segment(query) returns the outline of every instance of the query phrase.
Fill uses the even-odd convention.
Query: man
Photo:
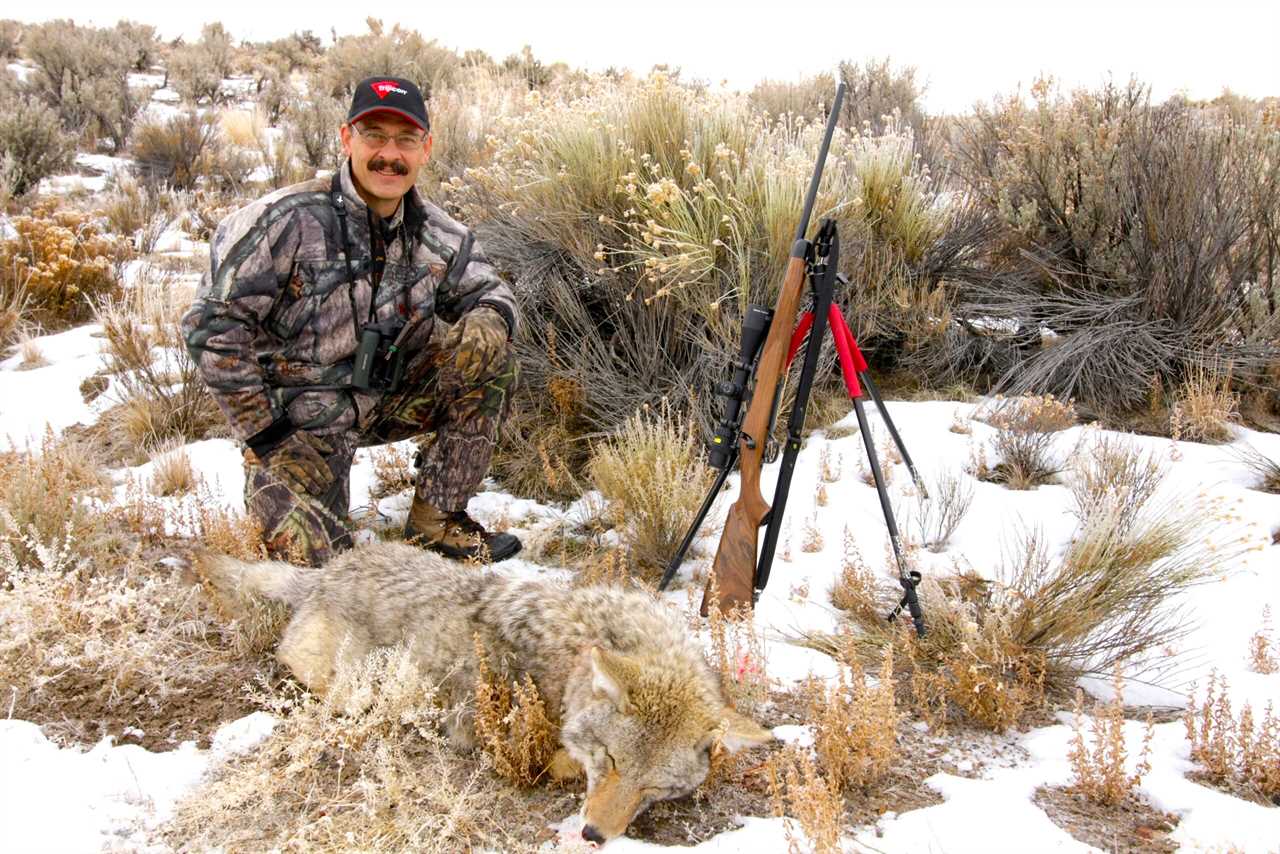
[[[336,174],[276,191],[227,216],[212,238],[210,269],[182,323],[188,348],[237,438],[245,442],[246,506],[261,524],[269,553],[318,565],[352,544],[348,520],[350,467],[356,448],[392,442],[434,431],[435,440],[420,452],[415,494],[404,532],[406,539],[458,559],[504,560],[521,548],[514,535],[489,533],[466,514],[466,505],[487,472],[516,371],[511,341],[518,322],[514,298],[465,228],[419,194],[414,183],[433,146],[426,106],[417,86],[402,78],[374,77],[358,83],[340,136],[346,157]]]

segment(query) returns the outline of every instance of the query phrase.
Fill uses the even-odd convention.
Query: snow
[[[1161,460],[1169,474],[1161,498],[1218,501],[1231,515],[1205,532],[1218,547],[1241,549],[1240,556],[1186,599],[1190,631],[1171,653],[1160,679],[1128,680],[1126,703],[1181,708],[1192,681],[1203,686],[1213,669],[1227,679],[1235,708],[1248,701],[1257,711],[1280,695],[1280,677],[1252,673],[1246,659],[1248,638],[1258,627],[1265,604],[1280,618],[1280,547],[1269,544],[1280,519],[1280,497],[1252,490],[1252,476],[1234,452],[1248,446],[1280,459],[1280,436],[1237,428],[1233,444],[1216,446],[1106,433],[1093,427],[1076,427],[1055,435],[1053,451],[1063,463],[1102,436],[1123,440]],[[219,728],[208,752],[189,744],[160,755],[105,741],[87,751],[57,748],[28,723],[0,720],[0,821],[8,850],[153,850],[155,830],[217,763],[236,750],[249,750],[272,729],[264,715]],[[829,680],[837,670],[832,658],[789,642],[802,632],[832,631],[839,621],[826,596],[840,571],[845,529],[869,566],[883,566],[887,537],[876,492],[857,475],[864,448],[852,412],[844,421],[809,436],[797,462],[787,513],[787,526],[768,586],[756,608],[757,627],[764,634],[768,676],[783,686],[813,675]],[[925,781],[944,799],[940,804],[881,817],[874,827],[857,829],[844,843],[887,852],[1085,851],[1090,849],[1058,828],[1032,800],[1037,787],[1067,785],[1071,715],[1061,714],[1059,723],[997,740],[1019,759],[974,764],[975,757],[956,755],[955,768],[982,769],[970,777],[939,773]],[[1187,850],[1273,851],[1280,840],[1280,812],[1206,788],[1186,778],[1192,770],[1182,723],[1157,724],[1152,741],[1151,766],[1139,789],[1156,807],[1181,818],[1172,837]],[[92,325],[34,339],[48,366],[21,371],[19,354],[0,361],[0,448],[36,445],[46,431],[95,421],[105,403],[84,404],[78,385],[103,367],[101,329]],[[960,565],[992,578],[1018,529],[1038,528],[1052,557],[1067,547],[1077,524],[1068,487],[1057,484],[1022,493],[972,480],[974,504],[943,553],[920,552],[921,571],[940,574]],[[927,485],[941,472],[962,470],[974,449],[989,444],[994,429],[971,418],[980,408],[970,402],[889,402],[888,408]],[[559,508],[508,495],[487,484],[468,508],[484,524],[506,519],[527,542],[581,520],[602,500],[594,493]],[[189,444],[184,449],[208,489],[200,496],[158,499],[177,510],[185,502],[214,500],[233,510],[243,509],[241,457],[235,442],[219,438]],[[689,849],[698,852],[786,850],[788,823],[780,819],[743,816],[742,826]],[[408,492],[372,502],[373,449],[361,449],[352,468],[351,509],[376,514],[380,525],[401,525],[411,500]],[[691,573],[710,564],[721,524],[740,481],[732,475],[667,599],[685,610]],[[891,464],[890,492],[909,535],[912,482],[904,464]],[[149,481],[154,463],[113,472],[119,502],[130,484]],[[565,574],[527,559],[531,550],[498,568],[516,575]],[[824,454],[843,474],[826,488],[825,507],[815,501]],[[563,851],[580,850],[578,818],[570,815],[559,826]],[[786,726],[774,730],[779,739],[803,746],[813,741],[808,727]],[[1131,758],[1139,754],[1145,727],[1133,720],[1124,727]],[[664,849],[635,839],[619,839],[607,849],[621,853]],[[823,547],[812,553],[800,549],[806,523],[823,533]],[[882,417],[867,407],[877,448],[888,447]],[[1105,700],[1111,691],[1108,679],[1088,677],[1080,685]],[[764,469],[761,490],[771,499],[778,465]],[[169,245],[182,252],[185,236],[174,233]],[[967,435],[949,430],[957,420],[970,427]]]
[[[0,826],[4,827],[4,849],[15,852],[163,851],[147,841],[152,832],[172,816],[175,806],[218,762],[250,749],[270,735],[276,722],[270,715],[259,712],[222,726],[214,733],[210,750],[198,750],[194,742],[185,742],[176,750],[155,754],[135,745],[115,745],[109,736],[87,751],[59,747],[48,740],[34,724],[15,720],[0,720],[0,756],[4,756],[4,774],[0,776]]]

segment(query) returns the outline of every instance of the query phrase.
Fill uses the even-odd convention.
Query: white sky
[[[1158,100],[1180,91],[1194,97],[1212,97],[1226,87],[1250,96],[1280,95],[1279,0],[1216,0],[1209,2],[1138,0],[1057,0],[1050,2],[999,0],[888,2],[788,2],[657,0],[624,4],[570,0],[427,2],[315,4],[229,0],[214,3],[128,0],[111,4],[81,0],[48,0],[3,13],[32,21],[70,16],[79,23],[110,24],[123,17],[156,26],[164,37],[197,34],[202,23],[219,18],[236,38],[264,39],[307,28],[328,41],[331,27],[341,34],[362,32],[368,14],[403,24],[456,49],[480,48],[500,59],[528,42],[540,59],[600,70],[612,65],[646,71],[657,62],[682,67],[686,76],[746,88],[762,78],[790,79],[835,67],[838,61],[890,57],[896,65],[915,65],[928,85],[926,104],[931,111],[958,111],[1048,72],[1069,85],[1097,85],[1110,75],[1122,83],[1132,74],[1151,85]]]

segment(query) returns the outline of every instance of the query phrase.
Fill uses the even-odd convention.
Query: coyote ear
[[[617,656],[607,652],[599,647],[591,647],[590,654],[592,673],[592,689],[594,694],[608,698],[619,710],[626,709],[628,702],[626,687],[621,676],[621,668]]]
[[[743,748],[760,746],[774,740],[771,731],[762,727],[747,717],[727,706],[721,712],[722,723],[721,744],[731,753]]]

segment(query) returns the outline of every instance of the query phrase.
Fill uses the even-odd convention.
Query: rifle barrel
[[[807,231],[823,171],[823,165],[826,160],[846,89],[846,84],[842,81],[838,86],[828,120],[817,161],[817,167],[812,175],[810,185],[805,198],[803,209],[793,243],[804,239]]]

